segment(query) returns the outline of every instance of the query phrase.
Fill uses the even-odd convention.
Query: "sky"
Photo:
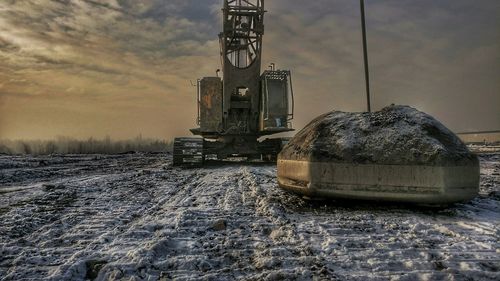
[[[196,89],[190,82],[204,76],[213,76],[220,66],[218,36],[221,29],[221,0],[0,0],[0,138],[21,139],[46,139],[64,136],[83,139],[88,137],[124,139],[138,136],[167,139],[190,135],[188,129],[196,127]],[[366,0],[366,14],[373,109],[377,110],[393,103],[409,105],[432,115],[454,131],[500,130],[500,0]],[[300,129],[316,116],[332,110],[364,111],[366,106],[359,5],[359,0],[266,0],[263,68],[273,61],[279,68],[292,70],[296,105],[294,127]]]

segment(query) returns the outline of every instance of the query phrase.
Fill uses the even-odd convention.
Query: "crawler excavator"
[[[189,130],[198,137],[181,137],[174,140],[173,162],[174,166],[193,167],[201,166],[208,159],[222,160],[234,157],[238,157],[250,160],[256,159],[275,161],[287,138],[264,138],[267,136],[279,133],[293,131],[291,124],[294,106],[291,74],[289,70],[277,70],[272,63],[269,69],[261,73],[262,43],[264,31],[264,0],[225,0],[223,10],[223,30],[219,36],[223,77],[205,77],[197,80],[197,100],[198,114],[197,123],[200,127]]]

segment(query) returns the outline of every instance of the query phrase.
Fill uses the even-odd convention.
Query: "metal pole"
[[[363,43],[364,64],[365,74],[366,89],[367,99],[367,108],[368,112],[371,112],[370,91],[369,70],[367,47],[366,30],[365,17],[364,0],[360,0],[361,14],[362,33]]]

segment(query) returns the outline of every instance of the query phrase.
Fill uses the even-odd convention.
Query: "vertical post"
[[[363,43],[364,64],[365,74],[366,89],[367,99],[367,108],[368,112],[371,112],[370,91],[369,70],[368,58],[367,49],[366,28],[365,19],[365,15],[364,0],[360,0],[361,14],[362,33]]]

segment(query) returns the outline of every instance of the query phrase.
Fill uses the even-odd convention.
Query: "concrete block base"
[[[465,166],[435,166],[401,165],[353,164],[322,162],[315,162],[278,159],[278,183],[281,188],[306,196],[314,198],[336,198],[406,202],[422,204],[448,204],[458,202],[467,201],[473,198],[478,194],[479,184],[479,165]]]

